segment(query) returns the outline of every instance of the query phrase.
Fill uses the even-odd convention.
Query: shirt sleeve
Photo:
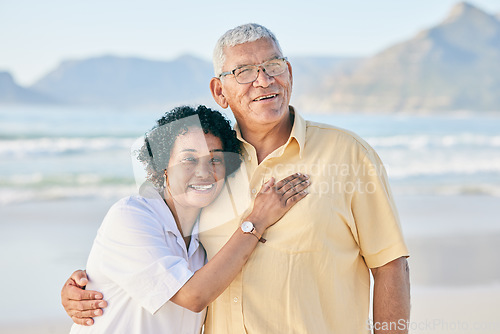
[[[366,151],[363,150],[360,159],[360,167],[357,174],[357,183],[356,190],[352,196],[351,209],[353,214],[358,235],[359,245],[361,250],[361,254],[370,268],[374,268],[379,267],[391,261],[400,257],[409,255],[403,236],[396,207],[394,203],[388,182],[385,169],[379,157],[374,150],[370,148]]]
[[[104,275],[116,283],[144,308],[149,312],[153,314],[174,295],[190,278],[194,273],[189,269],[187,261],[181,256],[176,255],[172,250],[172,243],[177,242],[172,232],[165,232],[163,225],[155,215],[145,207],[132,203],[129,199],[127,202],[113,206],[106,216],[96,239],[102,250],[102,255],[100,263],[100,269]]]

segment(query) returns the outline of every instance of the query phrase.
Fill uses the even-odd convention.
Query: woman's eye
[[[196,163],[196,159],[192,157],[188,157],[184,158],[180,161],[183,163],[189,164]]]
[[[212,158],[211,160],[212,164],[216,165],[224,163],[222,162],[224,161],[220,158]]]

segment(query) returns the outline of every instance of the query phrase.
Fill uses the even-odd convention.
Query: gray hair
[[[222,72],[222,68],[226,60],[224,49],[227,47],[231,47],[242,44],[255,41],[262,38],[268,38],[274,42],[281,54],[282,54],[282,50],[276,37],[270,30],[263,26],[255,23],[250,23],[248,24],[244,24],[229,30],[220,37],[216,44],[213,54],[213,64],[215,76],[218,77]]]

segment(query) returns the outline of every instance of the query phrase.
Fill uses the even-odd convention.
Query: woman
[[[205,309],[229,284],[240,271],[259,241],[265,241],[261,236],[265,229],[273,224],[298,201],[307,195],[305,190],[309,183],[307,175],[294,174],[277,183],[272,178],[264,184],[256,197],[253,209],[223,248],[204,266],[206,259],[205,253],[197,238],[198,219],[201,209],[211,203],[223,189],[225,177],[239,167],[239,144],[229,123],[221,114],[202,105],[197,108],[179,107],[166,114],[146,137],[145,142],[137,157],[145,164],[149,180],[156,188],[142,187],[141,196],[132,196],[121,200],[112,207],[102,223],[88,259],[87,268],[89,281],[88,288],[102,292],[108,302],[104,316],[95,319],[94,325],[90,327],[73,325],[71,333],[200,333],[205,316]]]

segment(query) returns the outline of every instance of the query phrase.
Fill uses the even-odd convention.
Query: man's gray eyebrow
[[[263,63],[267,62],[271,60],[277,59],[283,57],[280,55],[276,55],[274,56],[273,56],[264,61]],[[242,65],[238,65],[232,70],[237,69],[238,69],[245,66],[254,66],[257,64],[240,64]]]

